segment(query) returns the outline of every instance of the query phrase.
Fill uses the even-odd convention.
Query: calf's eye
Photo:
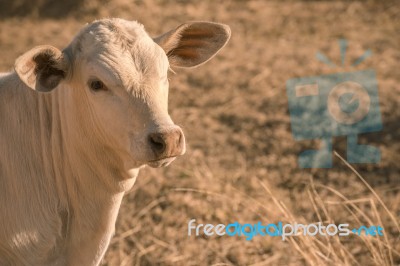
[[[98,80],[92,80],[90,81],[89,82],[89,86],[91,90],[96,91],[107,91],[108,89],[102,81]]]

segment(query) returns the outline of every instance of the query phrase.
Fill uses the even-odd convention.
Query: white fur
[[[66,77],[48,94],[35,91],[38,82],[31,55],[43,51],[43,46],[26,54],[16,61],[16,72],[0,74],[0,265],[98,265],[106,250],[113,232],[123,194],[132,187],[140,168],[155,158],[147,142],[148,133],[163,129],[176,128],[167,112],[168,85],[167,74],[169,62],[166,52],[170,52],[169,56],[175,56],[157,40],[161,47],[149,37],[140,24],[117,19],[97,21],[85,27],[62,53],[53,48],[55,52],[64,55],[57,66],[65,70]],[[217,48],[211,43],[206,44],[215,51],[195,63],[201,63],[207,60],[225,44],[230,34],[226,26],[221,25],[221,32],[226,32],[226,36],[216,36],[222,40]],[[95,77],[102,80],[110,90],[106,92],[92,92],[88,86],[88,80]],[[166,38],[180,38],[180,33],[175,36]],[[206,28],[210,25],[199,23]]]

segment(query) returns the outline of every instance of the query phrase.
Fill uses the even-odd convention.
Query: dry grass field
[[[117,17],[140,21],[151,35],[156,36],[186,21],[197,20],[209,20],[229,24],[232,30],[232,39],[217,57],[199,68],[186,70],[175,69],[176,74],[170,73],[170,113],[175,122],[181,126],[187,139],[187,153],[167,168],[157,169],[146,168],[141,172],[134,188],[124,199],[116,226],[116,232],[102,265],[384,265],[400,265],[400,8],[400,1],[317,1],[207,0],[203,1],[131,0],[79,0],[65,1],[43,0],[0,0],[0,71],[10,70],[17,56],[37,45],[48,44],[63,48],[84,24],[98,18]],[[375,145],[381,149],[382,157],[380,164],[357,164],[350,166],[340,156],[346,158],[346,137],[341,137],[334,140],[334,166],[330,169],[299,169],[296,156],[303,150],[318,145],[317,141],[296,141],[292,138],[285,84],[290,78],[359,70],[373,68],[377,74],[383,130],[377,133],[362,134],[361,142]],[[383,225],[384,237],[350,235],[345,237],[290,237],[286,242],[277,237],[256,237],[249,242],[243,237],[187,237],[187,224],[190,219],[196,219],[198,223],[254,223],[258,222],[345,223],[352,225]],[[319,50],[340,66],[340,54],[337,42],[338,38],[346,38],[349,44],[345,66],[331,68],[316,60],[315,55]],[[355,68],[349,63],[371,48],[374,55]]]

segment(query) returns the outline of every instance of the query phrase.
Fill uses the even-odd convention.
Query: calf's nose
[[[167,130],[153,133],[150,133],[148,137],[149,144],[157,160],[169,157],[173,157],[184,154],[185,148],[185,139],[182,130],[179,128],[175,128]]]

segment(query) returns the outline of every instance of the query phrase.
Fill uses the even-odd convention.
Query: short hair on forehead
[[[121,49],[126,50],[130,50],[136,41],[141,37],[145,36],[150,38],[145,30],[143,25],[135,21],[128,21],[120,19],[114,18],[112,19],[107,19],[97,20],[90,24],[85,27],[80,31],[75,39],[75,47],[78,51],[82,51],[82,45],[84,41],[87,37],[87,35],[91,35],[96,40],[100,43],[112,43],[118,45]]]
[[[169,68],[169,63],[166,55],[164,51],[154,43],[153,39],[146,32],[143,25],[135,21],[129,21],[121,19],[102,19],[89,24],[80,31],[71,45],[73,55],[81,54],[84,58],[85,48],[101,53],[101,50],[95,49],[108,49],[108,44],[112,44],[113,50],[109,51],[117,56],[122,52],[130,54],[134,65],[139,72],[144,76],[167,72]],[[92,56],[91,52],[86,56]],[[74,61],[75,56],[72,56]]]

